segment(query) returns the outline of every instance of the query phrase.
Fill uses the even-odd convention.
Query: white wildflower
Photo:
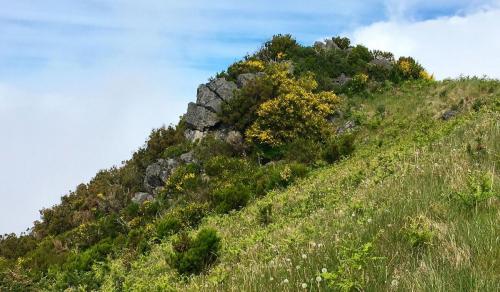
[[[288,284],[289,282],[289,280],[288,279],[284,279],[283,282],[284,284]]]
[[[298,270],[299,268],[300,270],[300,265],[297,265],[295,268]]]
[[[316,278],[316,282],[318,282],[318,283],[322,281],[322,280],[321,276],[317,276]]]
[[[301,285],[303,289],[306,289],[307,288],[307,284],[306,283],[302,283],[302,285]]]
[[[327,273],[327,268],[322,268],[321,272],[322,270],[322,273]]]
[[[399,285],[399,281],[397,279],[393,279],[391,282],[391,286],[393,287],[397,287]]]
[[[371,217],[370,219],[369,217],[367,220],[368,223],[371,223],[372,221]]]
[[[306,254],[302,254],[302,259],[307,259],[307,255]]]

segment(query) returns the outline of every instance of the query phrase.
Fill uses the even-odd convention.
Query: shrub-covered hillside
[[[98,172],[93,179],[62,198],[60,204],[41,211],[41,218],[27,234],[5,235],[0,239],[0,291],[79,290],[132,291],[293,291],[297,290],[332,291],[370,290],[431,291],[495,291],[500,289],[499,211],[500,113],[500,85],[498,81],[474,78],[436,81],[411,57],[394,58],[389,52],[372,51],[360,45],[352,47],[348,39],[337,37],[309,46],[301,46],[290,35],[277,35],[263,45],[259,51],[232,65],[198,88],[196,98],[178,124],[153,130],[145,145],[120,166]]]

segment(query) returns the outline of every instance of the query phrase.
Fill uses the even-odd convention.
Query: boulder
[[[345,124],[337,129],[336,134],[339,135],[343,134],[352,130],[356,127],[356,123],[353,121],[347,121]]]
[[[197,92],[197,104],[202,106],[216,113],[221,111],[221,107],[223,100],[217,96],[217,94],[213,91],[206,85],[202,84],[198,87]]]
[[[245,73],[238,75],[237,80],[237,84],[239,87],[243,87],[256,78],[264,75],[264,73],[263,72],[259,72],[257,73]]]
[[[179,160],[184,163],[190,163],[195,162],[193,150],[189,152],[185,153],[181,155],[180,154]]]
[[[187,125],[190,129],[202,131],[208,128],[215,126],[220,120],[216,113],[200,105],[193,103],[189,103],[187,112],[184,117],[185,121]]]
[[[331,39],[327,39],[325,42],[325,49],[329,50],[333,50],[340,49],[338,45]]]
[[[342,86],[348,83],[352,78],[347,76],[343,73],[338,77],[333,79],[333,81],[336,85],[341,86]]]
[[[207,84],[207,87],[219,98],[226,102],[233,98],[234,94],[234,92],[237,88],[237,86],[234,82],[225,80],[224,78],[218,78],[214,80],[213,80]]]
[[[204,137],[206,136],[207,132],[200,131],[198,130],[186,129],[184,133],[185,138],[189,141],[191,142],[195,142],[200,140]]]
[[[225,138],[225,142],[232,146],[236,148],[241,146],[243,143],[243,138],[242,134],[238,131],[235,131],[233,130],[228,132]]]
[[[140,204],[140,205],[147,201],[151,201],[155,198],[150,194],[145,192],[137,192],[139,193],[135,193],[131,200],[135,203]]]
[[[451,119],[452,118],[458,114],[458,111],[456,110],[450,109],[446,111],[441,115],[441,119],[446,121],[447,120]]]
[[[370,60],[370,64],[374,65],[375,66],[380,67],[384,69],[389,70],[391,69],[393,65],[391,61],[391,60],[384,58],[376,58],[371,61]]]
[[[149,192],[153,192],[156,188],[164,186],[168,178],[176,167],[180,164],[176,159],[159,159],[158,161],[150,165],[146,168],[146,172],[144,180],[144,185],[145,189]]]

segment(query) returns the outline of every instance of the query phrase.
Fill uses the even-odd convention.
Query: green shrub
[[[218,256],[220,247],[220,239],[215,230],[211,229],[201,229],[194,240],[192,239],[185,234],[181,234],[178,240],[173,242],[173,247],[174,253],[171,258],[172,266],[181,274],[185,275],[194,274],[198,274],[202,272],[215,262]]]
[[[460,192],[456,192],[454,195],[455,199],[459,202],[462,207],[468,210],[472,210],[477,211],[480,204],[495,196],[495,192],[493,190],[493,182],[490,175],[486,173],[476,172],[468,176],[467,181],[467,190]]]
[[[259,223],[263,225],[267,225],[271,223],[272,221],[272,204],[267,204],[263,206],[260,206],[258,210],[259,211],[258,215],[258,219]]]
[[[321,159],[321,154],[322,146],[319,142],[309,139],[304,139],[300,138],[286,145],[284,152],[284,158],[288,161],[294,161],[302,163],[311,164]]]
[[[156,233],[159,238],[163,238],[171,235],[176,233],[180,231],[182,227],[182,223],[180,219],[172,216],[165,216],[167,217],[161,219],[157,224],[156,229]]]
[[[127,217],[128,218],[133,218],[139,215],[140,207],[140,206],[138,203],[132,202],[124,209],[124,213]]]
[[[167,147],[162,153],[162,157],[167,159],[170,158],[174,158],[178,157],[182,154],[189,152],[193,147],[192,143],[188,142],[190,141],[185,141],[185,142]]]
[[[329,140],[326,144],[323,152],[323,156],[324,160],[330,163],[333,163],[344,157],[346,157],[354,151],[355,147],[354,141],[355,137],[353,134],[349,133],[334,138]]]
[[[203,182],[200,175],[201,169],[199,165],[194,163],[190,163],[177,167],[169,177],[166,183],[166,190],[171,194],[184,194],[192,192],[195,192],[202,186]]]
[[[217,189],[212,192],[212,202],[216,211],[222,213],[226,213],[232,210],[236,210],[240,209],[245,206],[249,200],[251,196],[251,192],[248,186],[241,184],[232,184]]]
[[[431,222],[427,217],[423,216],[418,216],[412,218],[408,217],[401,231],[404,238],[412,247],[417,248],[422,248],[426,247],[431,244],[435,236],[435,234]]]
[[[226,156],[230,157],[234,155],[234,150],[231,145],[222,140],[210,135],[201,140],[198,145],[194,149],[194,157],[202,163],[214,156]]]
[[[260,59],[266,61],[275,61],[283,59],[289,56],[294,54],[296,50],[300,48],[300,46],[294,38],[289,34],[281,35],[283,34],[279,34],[273,36],[271,40],[266,42],[264,45],[256,55]]]

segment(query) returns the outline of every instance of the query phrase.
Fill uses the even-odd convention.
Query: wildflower
[[[318,245],[314,242],[312,242],[310,243],[313,248],[317,246]]]
[[[397,287],[399,285],[399,281],[397,279],[393,279],[391,282],[391,287]]]
[[[372,221],[371,217],[370,219],[369,217],[367,220],[368,223],[371,223]]]
[[[287,262],[291,262],[291,259],[289,258],[286,259]]]
[[[356,217],[354,216],[356,215],[354,211],[351,216],[354,217]]]
[[[272,277],[270,277],[270,281],[273,281],[275,279]]]
[[[302,259],[307,259],[307,255],[306,254],[302,254]]]
[[[306,289],[307,288],[307,284],[306,283],[302,283],[302,285],[301,285],[303,289]]]
[[[327,268],[322,268],[321,272],[322,270],[322,273],[327,273]]]
[[[296,268],[297,270],[300,269],[300,265],[297,265]]]
[[[316,278],[316,282],[318,282],[318,283],[322,281],[322,280],[321,276],[317,276]]]
[[[283,282],[284,284],[288,284],[289,282],[289,280],[288,279],[284,279]]]
[[[317,245],[319,249],[320,248],[324,246],[322,245],[324,244],[320,243]]]

